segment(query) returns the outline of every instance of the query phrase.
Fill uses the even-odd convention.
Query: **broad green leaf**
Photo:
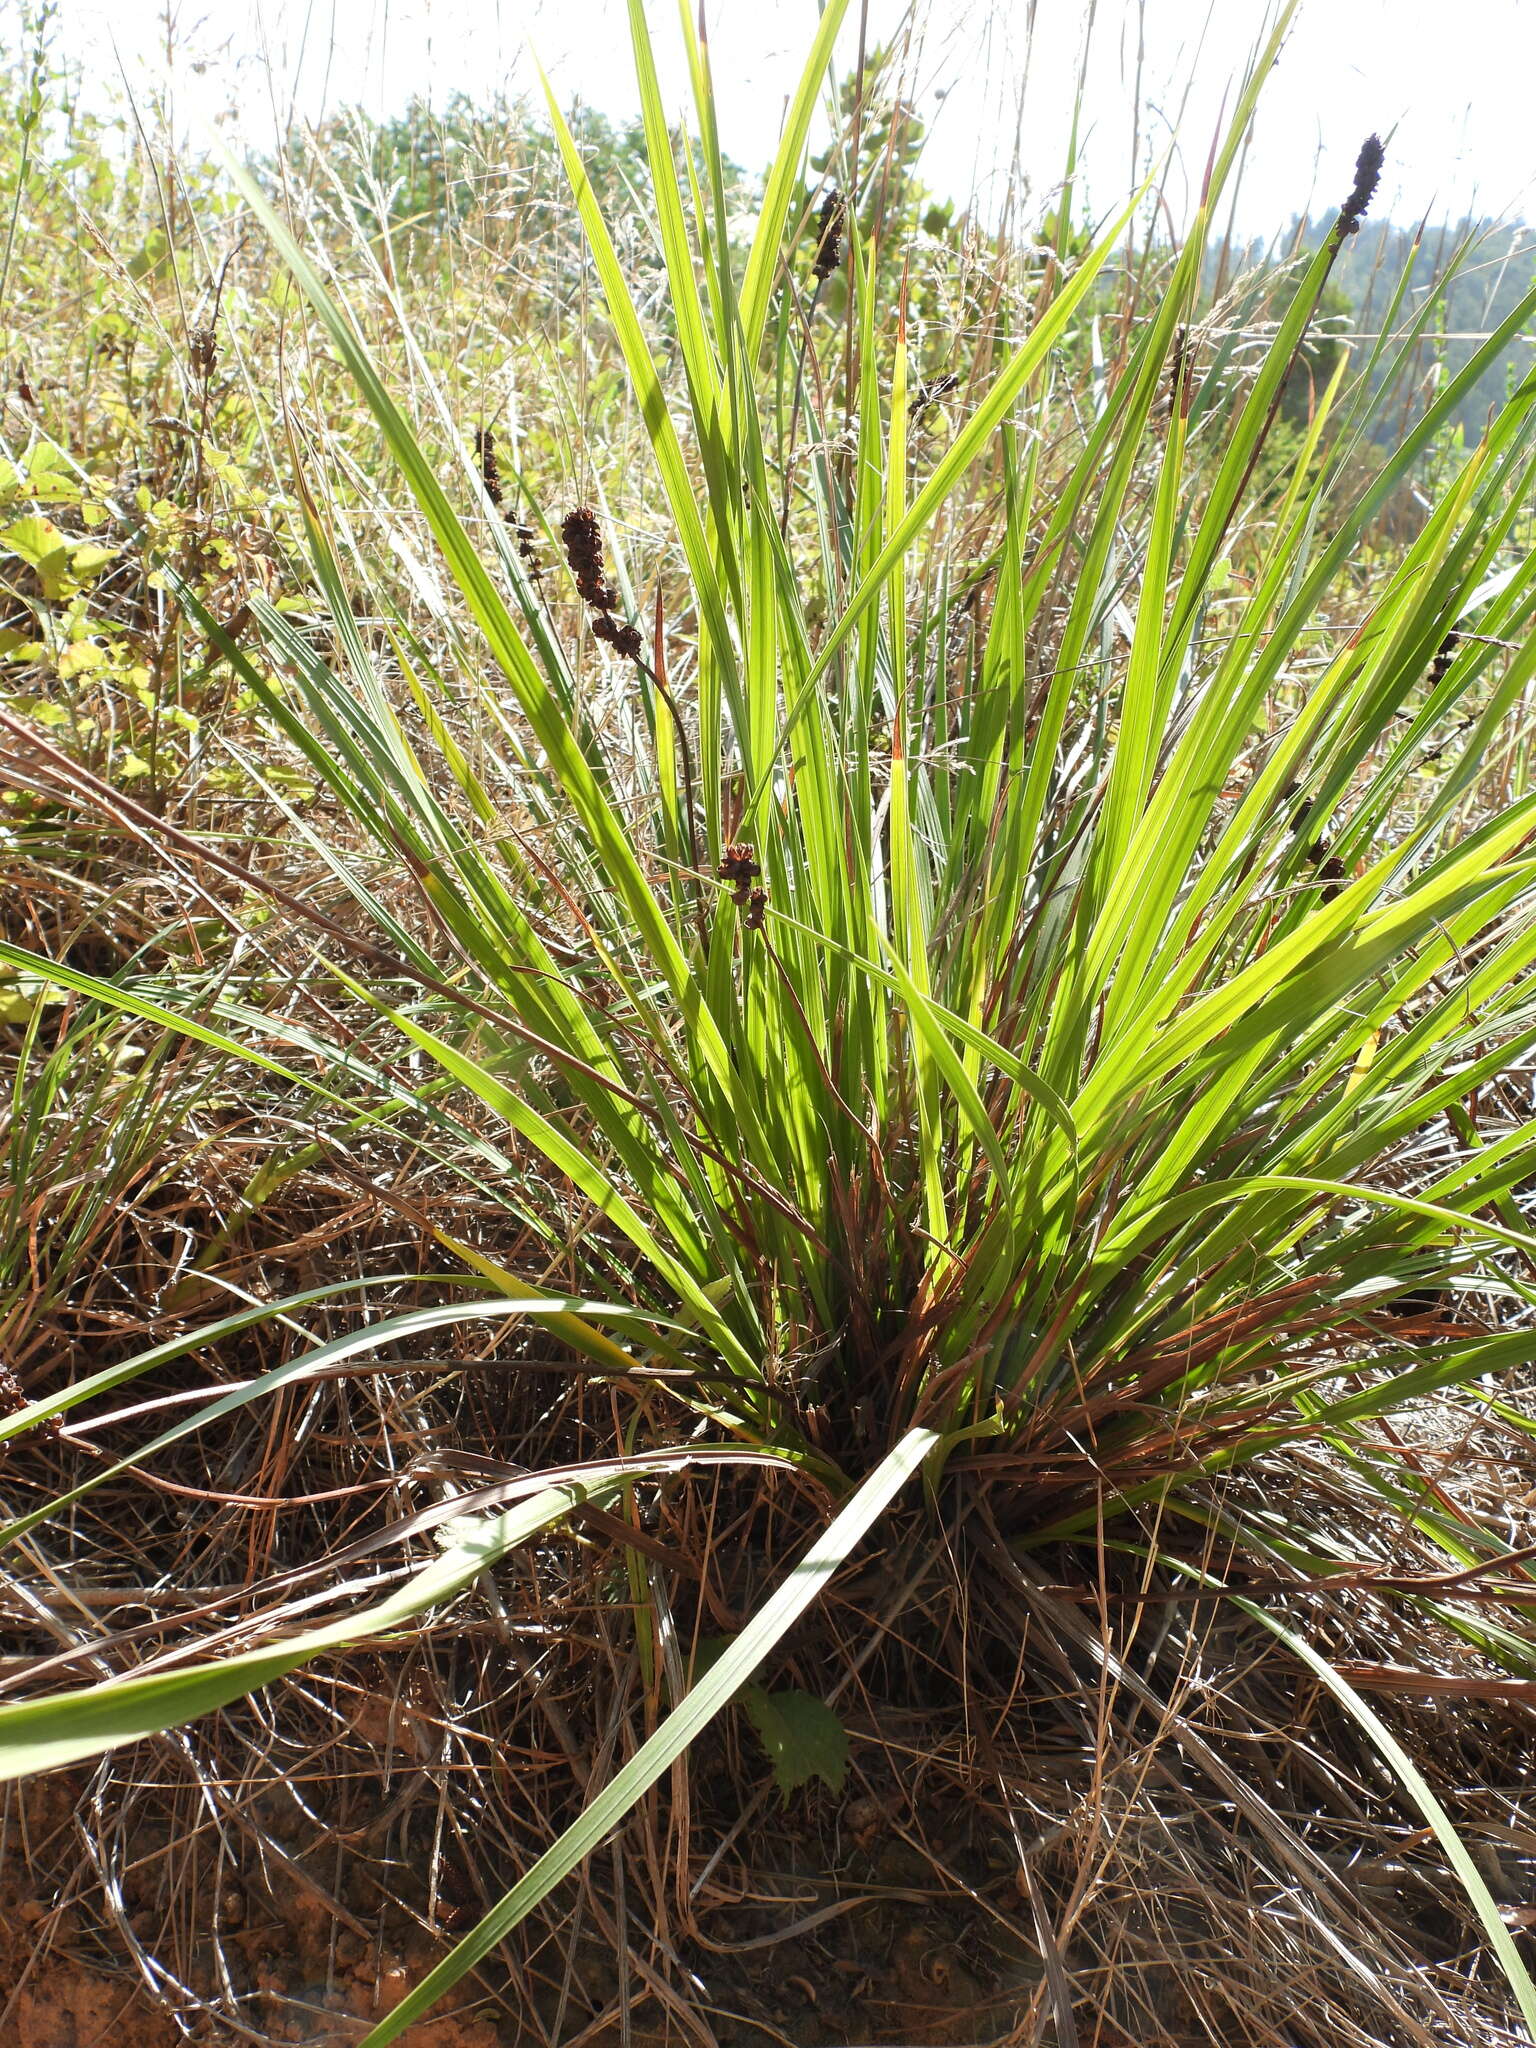
[[[744,1686],[738,1700],[762,1742],[773,1768],[776,1785],[787,1802],[791,1794],[817,1777],[835,1794],[842,1792],[847,1768],[850,1738],[836,1714],[819,1698],[798,1689],[780,1687],[770,1691],[755,1683]]]
[[[80,586],[72,572],[71,559],[75,544],[51,521],[39,515],[28,515],[0,530],[0,554],[23,562],[35,571],[40,581],[44,598],[53,603],[71,594]]]

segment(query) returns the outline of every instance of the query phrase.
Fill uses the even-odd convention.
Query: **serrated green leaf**
[[[835,1793],[841,1792],[845,1780],[849,1749],[849,1735],[835,1713],[821,1698],[796,1688],[769,1691],[757,1684],[748,1684],[739,1695],[739,1702],[751,1721],[772,1763],[775,1781],[784,1799],[814,1778],[819,1778]]]

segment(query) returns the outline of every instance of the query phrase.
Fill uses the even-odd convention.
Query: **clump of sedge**
[[[834,188],[825,198],[819,211],[817,222],[817,244],[812,273],[818,285],[825,281],[837,267],[841,256],[841,245],[846,216],[846,206],[842,193]]]

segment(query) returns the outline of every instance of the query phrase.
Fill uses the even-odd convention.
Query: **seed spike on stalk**
[[[1362,145],[1356,161],[1354,185],[1341,210],[1335,232],[1339,245],[1348,236],[1357,232],[1377,190],[1384,161],[1384,147],[1378,135],[1372,132]]]
[[[846,217],[846,203],[840,190],[834,188],[825,198],[819,211],[817,223],[817,246],[812,268],[812,273],[818,284],[824,282],[838,266],[841,258],[841,246]]]
[[[484,489],[492,504],[500,508],[503,503],[503,490],[500,476],[494,429],[488,426],[481,426],[475,430],[474,443]]]

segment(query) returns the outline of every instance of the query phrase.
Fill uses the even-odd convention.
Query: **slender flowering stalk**
[[[1354,183],[1324,248],[1327,260],[1315,282],[1313,306],[1296,342],[1246,466],[1238,496],[1243,496],[1276,419],[1292,372],[1303,355],[1317,305],[1339,253],[1348,237],[1356,233],[1377,189],[1384,160],[1384,145],[1374,132],[1367,137],[1357,156]]]
[[[584,505],[568,512],[561,525],[562,542],[580,595],[591,610],[591,630],[596,638],[612,646],[620,657],[633,663],[665,700],[672,718],[683,767],[685,818],[692,867],[697,874],[699,859],[694,819],[694,780],[691,753],[683,720],[663,676],[643,660],[643,640],[639,629],[633,622],[612,616],[622,600],[618,588],[607,576],[601,532],[595,513]],[[661,664],[661,617],[658,597],[657,630],[657,664]]]
[[[535,536],[533,528],[517,519],[512,509],[505,504],[504,489],[500,473],[494,430],[486,425],[476,430],[474,443],[483,485],[490,501],[498,509],[517,540],[519,556],[527,566],[530,577],[535,584],[541,583],[543,569],[534,546]]]
[[[783,496],[780,521],[781,531],[787,536],[792,492],[793,464],[803,392],[806,357],[810,341],[810,321],[824,283],[840,263],[847,210],[842,192],[835,187],[825,196],[817,216],[817,244],[812,266],[814,286],[805,318],[783,470]]]

